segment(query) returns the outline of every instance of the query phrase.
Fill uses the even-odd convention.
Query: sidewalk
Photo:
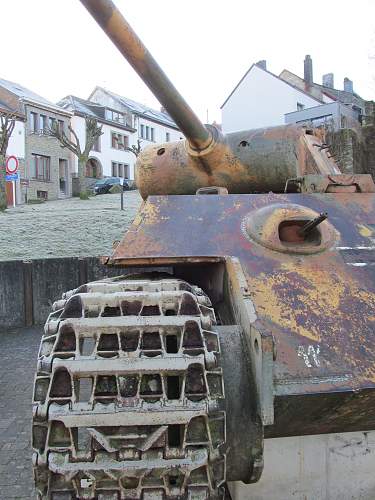
[[[1,360],[0,367],[0,500],[29,500],[34,498],[31,458],[31,406],[33,383],[39,344],[42,328],[38,328],[0,331]]]

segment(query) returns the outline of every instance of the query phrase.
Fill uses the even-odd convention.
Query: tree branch
[[[0,154],[5,156],[8,146],[9,140],[13,132],[15,126],[16,118],[16,114],[4,112],[0,112]]]
[[[76,134],[70,125],[67,127],[72,134],[75,139],[75,142],[68,137],[63,129],[59,127],[56,121],[52,126],[45,129],[44,132],[48,135],[55,138],[59,141],[62,148],[66,148],[70,150],[74,154],[78,157],[82,154],[81,152],[80,143],[78,138]]]
[[[142,142],[139,138],[137,141],[137,145],[133,145],[130,147],[128,147],[124,148],[124,150],[132,153],[137,157],[138,157],[141,151],[141,142]]]
[[[81,149],[80,142],[77,135],[73,129],[69,123],[68,129],[73,135],[76,141],[76,146],[78,152],[79,150],[79,154],[81,154]]]
[[[86,141],[85,148],[83,154],[88,157],[89,154],[98,138],[103,134],[102,125],[98,126],[97,120],[93,117],[85,116],[86,130]]]

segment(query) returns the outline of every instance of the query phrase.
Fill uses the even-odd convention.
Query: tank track
[[[215,315],[209,299],[199,288],[177,279],[128,279],[121,277],[91,283],[65,293],[62,300],[55,302],[46,323],[39,351],[33,398],[33,423],[32,436],[34,477],[38,498],[55,500],[186,499],[202,500],[223,498],[226,468],[223,447],[225,440],[225,413],[220,410],[220,399],[224,398],[223,376],[219,363],[219,340],[215,328]]]

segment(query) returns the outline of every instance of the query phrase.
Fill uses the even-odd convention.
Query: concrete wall
[[[0,262],[0,325],[22,326],[25,325],[25,318],[24,295],[25,294],[24,271],[23,266],[17,261],[12,261],[8,262]]]
[[[226,133],[249,129],[260,128],[270,126],[284,125],[284,114],[297,110],[297,103],[300,103],[308,109],[321,103],[299,90],[294,88],[274,75],[254,65],[234,91],[222,108],[222,124],[223,132]]]
[[[84,283],[105,277],[120,275],[134,271],[134,269],[119,269],[103,266],[98,258],[93,257],[75,258],[45,259],[27,261],[6,261],[0,262],[0,328],[28,326],[43,324],[51,310],[51,306],[54,301],[60,298],[63,292],[75,288]]]
[[[229,484],[233,500],[369,500],[375,500],[375,431],[283,438],[265,440],[264,459],[265,466],[262,477],[258,483],[247,485],[238,482]]]
[[[375,124],[371,125],[368,125],[362,128],[362,134],[365,153],[365,168],[366,172],[372,174],[375,181]]]

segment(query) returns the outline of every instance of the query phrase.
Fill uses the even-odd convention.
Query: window
[[[44,200],[48,200],[48,193],[47,191],[37,190],[37,198],[40,199]]]
[[[145,125],[141,124],[141,138],[145,138],[144,131],[144,126]]]
[[[149,129],[151,130],[151,141],[154,141],[154,128]]]
[[[170,133],[168,132],[166,132],[166,142],[170,142]]]
[[[37,132],[38,128],[38,117],[37,113],[33,112],[30,112],[30,130],[33,132]]]
[[[108,116],[110,120],[115,121],[121,123],[125,123],[125,119],[124,114],[113,110],[108,110]]]
[[[50,181],[50,157],[39,155],[33,154],[31,163],[30,168],[30,178],[45,181]]]
[[[129,165],[124,163],[112,162],[112,177],[118,177],[128,179],[129,177]]]
[[[128,136],[120,134],[121,133],[112,132],[111,135],[111,142],[112,148],[116,149],[123,150],[129,146],[129,140]]]
[[[150,138],[149,133],[149,126],[146,126],[146,140],[149,140],[149,136]]]
[[[49,127],[52,131],[54,128],[56,123],[56,119],[51,117],[49,117]]]
[[[305,107],[305,105],[301,103],[297,102],[297,111],[302,111]]]
[[[60,133],[63,133],[64,131],[64,121],[60,120],[58,120],[58,129]]]
[[[102,151],[101,150],[101,142],[100,140],[101,136],[98,136],[94,144],[93,145],[92,150],[98,152]]]
[[[41,114],[40,116],[39,114],[39,129],[41,133],[43,133],[47,127],[47,118],[46,116]]]

